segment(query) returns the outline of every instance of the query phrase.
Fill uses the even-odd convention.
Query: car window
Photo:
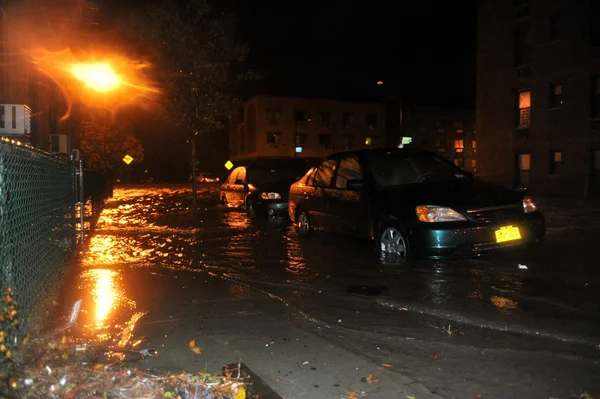
[[[244,167],[240,167],[239,170],[238,174],[235,179],[236,180],[242,180],[244,183],[246,180],[246,170]]]
[[[379,153],[372,158],[371,167],[371,173],[376,184],[384,187],[388,186],[415,183],[418,177],[417,173],[406,154],[394,152],[390,152],[388,153]]]
[[[296,168],[255,168],[249,167],[247,174],[247,180],[254,184],[284,182],[293,182],[299,179],[299,177],[303,175],[303,170]]]
[[[341,159],[336,175],[335,187],[339,189],[346,189],[346,181],[353,179],[363,179],[363,174],[361,166],[359,161],[357,157],[353,156],[347,157]]]
[[[313,180],[312,185],[316,187],[330,187],[331,180],[338,160],[333,159],[329,159],[320,164],[314,176]]]
[[[370,170],[376,184],[383,187],[387,186],[408,184],[426,182],[438,182],[469,178],[462,170],[443,158],[434,154],[420,153],[386,152],[373,155],[370,161]]]
[[[409,159],[418,175],[418,181],[429,182],[438,182],[455,180],[460,179],[468,179],[468,177],[463,170],[459,168],[452,163],[440,157],[424,154],[412,154]]]
[[[240,168],[235,168],[231,173],[227,181],[228,184],[234,184],[235,181],[239,172]]]

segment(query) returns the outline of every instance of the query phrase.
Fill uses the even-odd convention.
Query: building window
[[[559,40],[560,38],[560,28],[559,24],[560,22],[559,16],[555,15],[550,18],[549,23],[549,38],[550,42],[554,42]]]
[[[531,123],[531,91],[518,92],[519,121],[518,124],[518,128],[522,129],[529,128]]]
[[[562,168],[562,152],[560,151],[551,151],[550,154],[550,166],[549,170],[550,174],[560,174],[560,172]]]
[[[592,78],[592,105],[591,116],[593,119],[600,118],[600,76]]]
[[[464,159],[460,158],[455,158],[454,160],[454,164],[459,167],[462,168],[464,168]]]
[[[531,41],[530,39],[531,35],[529,26],[519,26],[515,33],[515,67],[521,67],[527,65],[529,65],[530,61],[531,53]]]
[[[6,124],[5,113],[5,107],[4,105],[0,105],[0,128],[4,129]]]
[[[321,123],[324,124],[330,124],[332,121],[332,113],[330,112],[322,112],[320,113]]]
[[[276,125],[279,123],[280,117],[280,110],[277,108],[269,108],[266,110],[267,116],[267,122],[272,125]]]
[[[375,136],[367,136],[365,140],[365,145],[368,146],[376,146],[377,144],[377,137]]]
[[[444,152],[446,148],[446,140],[444,139],[437,139],[436,142],[436,149],[441,152]]]
[[[530,16],[530,1],[528,0],[515,0],[515,4],[516,12],[517,17],[526,17]]]
[[[302,146],[302,147],[306,146],[307,142],[307,134],[296,134],[295,139],[295,145],[298,146]]]
[[[307,111],[301,110],[295,110],[294,115],[294,121],[297,123],[310,122],[312,121],[311,116]]]
[[[414,118],[413,123],[413,129],[416,131],[425,131],[425,128],[424,119],[420,117],[416,117],[418,118]]]
[[[318,141],[319,145],[324,146],[329,146],[332,144],[331,135],[329,134],[319,134],[318,139]]]
[[[550,87],[549,98],[549,108],[555,108],[559,107],[563,104],[562,89],[562,85],[551,85]]]
[[[600,46],[600,24],[598,24],[598,20],[600,17],[600,2],[594,0],[591,1],[590,24],[591,29],[590,36],[590,45],[594,47]]]
[[[519,188],[526,188],[530,185],[531,161],[531,153],[518,153],[518,169],[516,185]]]
[[[473,153],[476,153],[477,149],[476,148],[477,141],[475,140],[473,140],[472,143],[472,147]]]
[[[439,132],[445,132],[446,128],[446,119],[444,118],[437,118],[436,121],[436,127]]]
[[[463,133],[464,131],[464,126],[462,121],[455,121],[455,125],[456,133]]]
[[[365,119],[367,126],[377,126],[378,120],[378,119],[377,115],[373,114],[367,114],[365,118]]]
[[[349,126],[353,125],[354,121],[354,114],[352,113],[344,113],[343,116],[342,121],[344,126]]]
[[[354,136],[352,135],[344,135],[343,138],[343,144],[345,148],[350,148],[354,146]]]
[[[454,144],[455,152],[458,153],[462,153],[464,150],[464,140],[460,139],[462,140],[454,140]]]
[[[517,67],[517,77],[520,79],[524,79],[529,77],[530,75],[530,70],[531,70],[530,66],[521,66]]]
[[[266,133],[267,137],[267,143],[270,144],[277,144],[281,143],[281,133],[277,132],[268,132]]]
[[[473,173],[475,173],[476,172],[477,162],[475,159],[472,159],[471,162],[471,168]]]

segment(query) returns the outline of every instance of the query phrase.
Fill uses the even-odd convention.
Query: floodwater
[[[524,252],[462,260],[397,262],[381,259],[368,242],[319,233],[307,238],[299,237],[288,220],[253,220],[242,211],[217,205],[215,186],[200,188],[198,213],[191,212],[191,191],[185,187],[127,186],[115,189],[114,198],[108,201],[81,257],[73,283],[67,284],[66,301],[84,300],[78,323],[83,337],[103,344],[118,360],[144,348],[157,347],[158,356],[143,361],[157,369],[220,367],[241,357],[285,397],[343,397],[354,389],[363,397],[463,397],[563,397],[600,388],[600,271],[600,258],[595,247],[600,237],[600,210],[581,204],[571,207],[547,201],[548,238],[543,247]],[[374,386],[360,378],[372,373],[389,374]],[[186,346],[190,340],[204,341],[203,354],[194,353]],[[288,348],[276,353],[272,348],[283,341]],[[312,350],[311,361],[305,353]]]

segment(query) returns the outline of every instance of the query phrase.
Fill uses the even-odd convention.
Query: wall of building
[[[258,96],[248,101],[243,106],[242,112],[232,118],[230,130],[230,152],[232,160],[260,157],[287,157],[320,158],[337,151],[359,148],[385,146],[384,114],[384,105],[377,103],[365,103],[303,98]],[[296,147],[302,147],[302,152],[295,153]],[[348,118],[349,113],[354,118]]]
[[[403,111],[404,121],[403,135],[412,139],[410,146],[422,148],[440,154],[465,170],[477,173],[477,166],[474,156],[477,150],[477,144],[475,126],[475,110],[468,109],[445,107],[405,106]]]
[[[591,106],[592,78],[600,74],[600,51],[596,51],[591,42],[591,20],[593,0],[568,1],[564,0],[520,0],[483,0],[479,2],[478,14],[477,95],[476,112],[478,144],[477,160],[478,172],[485,179],[511,187],[526,187],[535,193],[551,195],[570,195],[583,196],[588,193],[594,179],[592,153],[600,147],[600,136],[592,121]],[[519,97],[521,92],[530,92],[530,117],[528,125],[519,127],[520,112]],[[530,168],[528,172],[519,173],[519,154],[530,154]],[[557,104],[552,93],[560,85],[561,96]]]

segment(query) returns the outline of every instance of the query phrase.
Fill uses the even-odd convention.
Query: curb
[[[248,379],[249,383],[248,392],[250,398],[271,399],[281,399],[283,398],[279,395],[256,374],[243,363],[234,363],[223,366],[223,373],[227,370],[230,372],[239,373],[240,378]]]
[[[495,321],[483,319],[479,317],[470,317],[468,318],[464,315],[446,310],[438,310],[424,306],[412,304],[408,307],[397,301],[386,299],[377,299],[377,303],[381,306],[407,312],[417,313],[471,326],[492,330],[506,332],[528,335],[528,336],[545,338],[567,343],[589,346],[600,351],[600,341],[597,337],[579,336],[564,332],[550,332],[542,328],[515,324],[506,324]]]

